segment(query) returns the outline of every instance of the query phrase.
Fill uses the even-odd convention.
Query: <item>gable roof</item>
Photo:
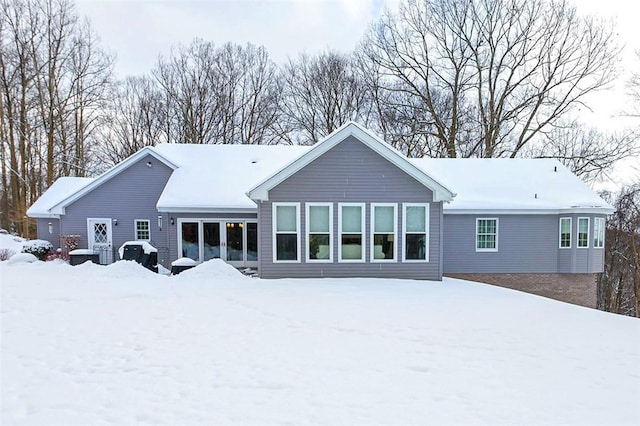
[[[556,159],[485,159],[481,158],[461,159],[442,159],[423,158],[409,160],[457,190],[457,195],[455,199],[444,206],[445,213],[481,213],[486,212],[510,214],[521,213],[593,213],[608,214],[614,211],[613,207],[600,198],[593,190]]]
[[[94,180],[94,178],[78,177],[61,177],[56,180],[36,201],[27,211],[27,216],[34,218],[55,218],[60,216],[50,212],[51,208],[62,200],[69,197]]]
[[[172,169],[177,167],[174,163],[156,152],[152,147],[145,147],[94,179],[88,184],[62,199],[48,209],[50,214],[57,215],[64,214],[64,208],[112,178],[116,176],[149,154]]]
[[[401,153],[393,148],[373,133],[354,122],[350,122],[342,126],[325,138],[317,143],[305,153],[284,167],[274,173],[247,192],[247,196],[254,200],[268,200],[268,191],[284,181],[341,142],[351,135],[387,160],[415,179],[433,192],[434,201],[450,201],[456,195],[451,190],[435,179],[427,172],[411,162]]]
[[[178,165],[170,177],[156,205],[158,211],[185,212],[202,212],[255,211],[257,205],[245,195],[247,191],[265,177],[275,172],[296,158],[308,151],[310,147],[281,145],[209,145],[161,144],[153,148],[161,155],[170,159]]]

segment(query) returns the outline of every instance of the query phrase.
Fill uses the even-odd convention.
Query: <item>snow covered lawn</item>
[[[640,424],[640,321],[486,285],[449,279],[441,283],[379,279],[260,280],[243,277],[219,261],[212,261],[174,277],[158,276],[129,261],[105,267],[89,264],[73,267],[57,262],[9,265],[1,261],[1,395],[2,425],[112,425],[277,424]]]

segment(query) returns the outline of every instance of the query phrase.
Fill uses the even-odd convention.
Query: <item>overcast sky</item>
[[[303,52],[315,53],[328,48],[344,52],[352,50],[373,22],[379,18],[386,8],[397,9],[400,0],[144,0],[76,0],[79,14],[89,18],[104,47],[117,54],[116,71],[119,76],[147,73],[151,70],[160,54],[167,54],[172,46],[189,43],[196,37],[212,41],[219,45],[229,41],[241,44],[249,43],[265,46],[273,60],[280,63]],[[580,13],[594,15],[606,19],[614,19],[620,41],[625,44],[624,66],[640,71],[640,63],[632,53],[640,48],[640,2],[636,0],[574,0]],[[624,76],[615,89],[596,96],[590,103],[593,111],[584,110],[585,121],[610,129],[621,127],[619,118],[615,118],[624,107]]]

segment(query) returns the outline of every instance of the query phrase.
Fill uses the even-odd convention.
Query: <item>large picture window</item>
[[[593,248],[604,248],[605,230],[605,218],[594,218],[594,233]]]
[[[498,218],[476,218],[476,251],[498,251]]]
[[[429,204],[403,204],[403,261],[428,261],[429,257],[428,249],[429,237],[428,239],[429,219]]]
[[[363,231],[365,218],[364,217],[364,204],[339,204],[339,236],[340,242],[339,257],[339,261],[364,261],[364,248]]]
[[[299,204],[295,203],[274,203],[273,205],[274,257],[274,261],[281,262],[300,262],[299,251],[300,242],[299,225]]]
[[[144,220],[136,219],[135,222],[135,239],[138,240],[150,241],[150,220]]]
[[[560,218],[559,244],[560,248],[571,248],[571,235],[572,219],[568,217],[564,218]]]
[[[306,210],[307,254],[307,261],[313,262],[318,261],[331,262],[333,258],[332,240],[333,218],[332,204],[326,203],[306,203]]]
[[[580,217],[578,220],[578,229],[577,248],[589,248],[589,218],[584,217]]]
[[[371,260],[375,262],[382,261],[396,261],[396,249],[397,209],[395,204],[371,204]]]

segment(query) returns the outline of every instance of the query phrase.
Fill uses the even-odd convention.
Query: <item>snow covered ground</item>
[[[487,285],[448,279],[440,283],[383,279],[260,280],[244,277],[220,261],[211,261],[175,277],[159,276],[129,261],[105,267],[89,264],[72,267],[64,263],[0,264],[1,290],[1,424],[9,425],[379,424],[640,424],[640,321]]]

